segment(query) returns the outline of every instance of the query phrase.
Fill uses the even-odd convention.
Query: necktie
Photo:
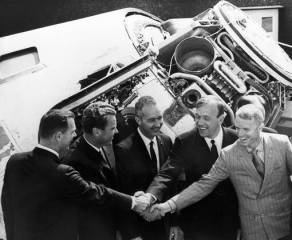
[[[157,171],[157,160],[153,145],[154,143],[152,140],[150,143],[150,155],[152,162],[152,167],[154,171],[154,168],[156,173]]]
[[[252,160],[255,167],[257,171],[262,178],[264,178],[264,173],[265,169],[263,161],[259,158],[257,150],[255,150],[254,152],[253,150],[252,156]]]
[[[216,161],[218,157],[218,153],[216,145],[214,140],[212,138],[211,142],[212,146],[211,147],[211,160],[215,162]]]
[[[99,152],[98,150],[98,154],[99,153],[101,159],[100,164],[101,168],[101,172],[104,176],[106,181],[108,182],[109,186],[110,187],[114,187],[116,183],[115,182],[115,176],[113,170],[112,170],[110,165],[108,161],[105,153],[101,147]]]

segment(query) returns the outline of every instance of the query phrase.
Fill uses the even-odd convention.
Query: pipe
[[[218,97],[224,102],[225,102],[212,88],[199,77],[197,76],[185,73],[175,73],[171,75],[170,78],[175,79],[181,78],[189,80],[196,82],[199,86],[201,86],[208,92],[212,95],[214,95]],[[227,111],[229,116],[230,116],[231,125],[234,125],[234,114],[232,110],[228,104],[225,104],[226,106]]]

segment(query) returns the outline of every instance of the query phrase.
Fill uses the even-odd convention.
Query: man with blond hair
[[[162,216],[167,212],[173,212],[178,211],[190,205],[199,201],[213,191],[217,184],[225,179],[230,178],[235,188],[239,202],[239,213],[241,222],[242,236],[244,240],[288,239],[291,204],[291,183],[290,176],[292,172],[292,146],[287,136],[278,134],[264,133],[262,131],[264,119],[263,111],[254,105],[249,104],[243,106],[236,111],[235,124],[236,130],[239,138],[235,143],[223,149],[222,150],[219,157],[209,172],[198,181],[193,183],[187,188],[166,202],[153,207],[153,209],[160,209]]]

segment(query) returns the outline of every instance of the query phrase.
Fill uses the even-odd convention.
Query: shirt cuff
[[[169,204],[170,211],[168,212],[172,213],[175,213],[177,208],[175,202],[171,199],[170,198],[167,202],[168,206]]]
[[[147,197],[148,195],[149,197],[151,200],[150,199],[151,204],[155,203],[157,200],[157,199],[154,195],[150,193],[146,193]]]
[[[137,204],[136,203],[135,197],[131,196],[132,201],[131,206],[131,210],[133,210]]]

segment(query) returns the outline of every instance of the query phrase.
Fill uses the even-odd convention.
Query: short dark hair
[[[152,96],[143,96],[139,98],[135,105],[135,112],[136,116],[141,117],[142,117],[141,114],[142,108],[146,105],[155,105],[157,104],[155,100]]]
[[[116,112],[113,106],[104,102],[98,101],[100,102],[96,102],[92,103],[85,108],[83,112],[82,121],[82,126],[85,133],[92,133],[92,129],[95,128],[103,129],[106,127],[107,123],[107,116],[110,115],[116,115]]]
[[[217,96],[213,95],[207,95],[202,97],[197,101],[196,106],[196,108],[199,108],[205,105],[214,102],[212,103],[216,103],[218,111],[217,117],[221,116],[225,111],[226,113],[226,104],[222,99]]]
[[[40,121],[39,129],[38,134],[38,138],[44,138],[46,139],[50,137],[55,133],[59,131],[65,132],[68,128],[68,119],[71,118],[75,119],[74,113],[68,110],[55,109],[51,109],[47,113],[43,115]]]

